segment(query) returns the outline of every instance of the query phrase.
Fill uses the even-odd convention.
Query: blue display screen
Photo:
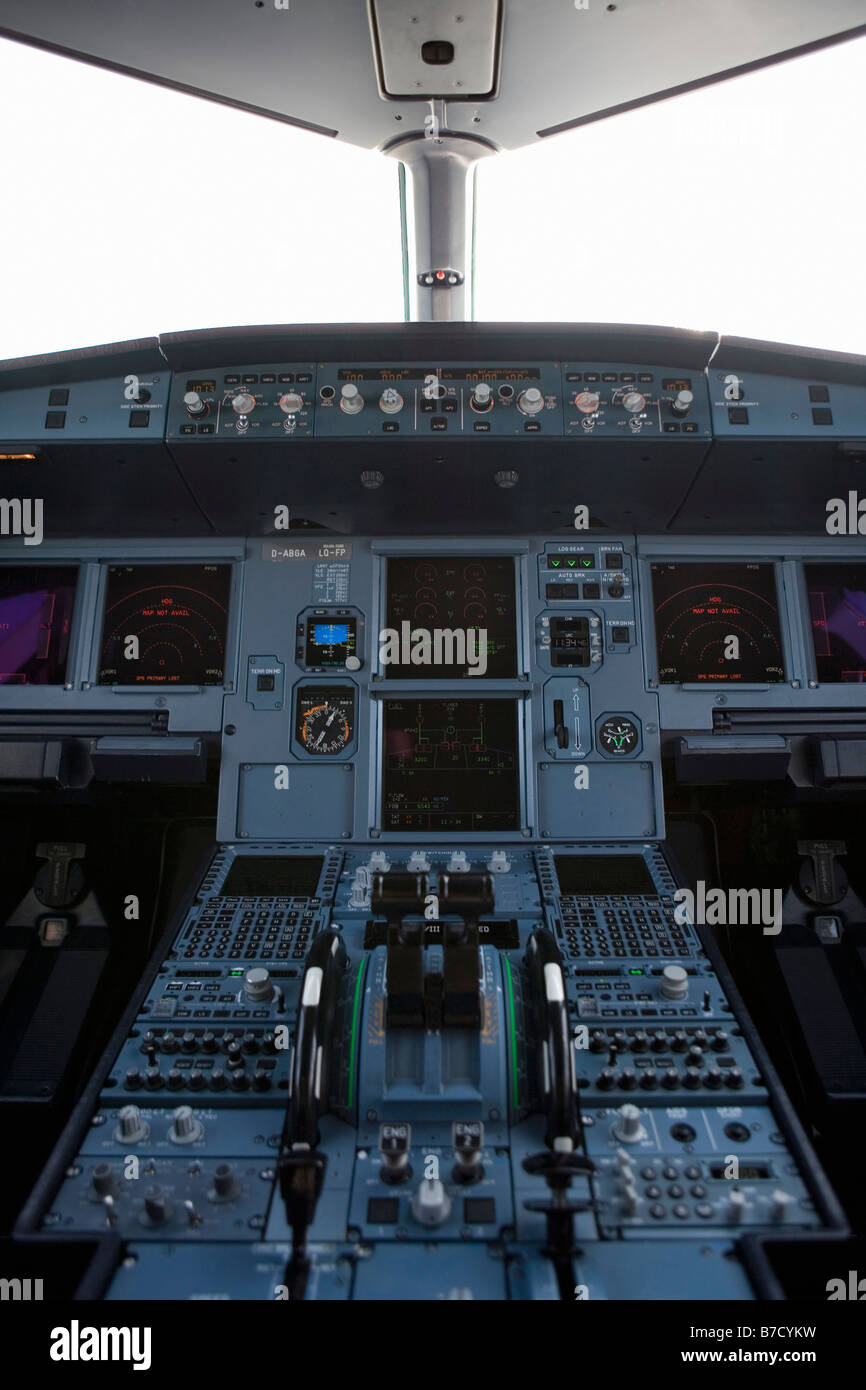
[[[347,624],[314,624],[314,642],[318,645],[344,645],[348,643],[349,628]]]

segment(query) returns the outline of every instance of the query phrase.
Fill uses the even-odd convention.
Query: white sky
[[[386,157],[0,39],[0,129],[3,133],[5,207],[0,222],[0,358],[201,327],[258,323],[399,320],[402,316],[396,163]],[[667,324],[866,353],[866,39],[861,39],[483,161],[480,167],[476,315],[480,319]]]

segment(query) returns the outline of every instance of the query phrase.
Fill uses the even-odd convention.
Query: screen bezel
[[[652,553],[645,553],[642,559],[642,574],[646,587],[644,610],[650,621],[644,628],[652,634],[652,643],[645,646],[648,682],[651,688],[661,691],[683,691],[692,693],[711,689],[716,695],[720,692],[781,690],[790,685],[792,665],[788,616],[780,557],[750,554],[716,555],[674,554],[658,554],[654,548]],[[772,572],[775,585],[780,648],[784,675],[779,681],[661,681],[659,675],[660,666],[658,642],[658,629],[653,566],[666,564],[712,566],[747,565],[751,564],[768,566]]]
[[[75,575],[74,590],[70,614],[68,641],[65,665],[62,679],[45,683],[25,684],[0,682],[0,692],[12,692],[15,699],[17,692],[26,691],[42,692],[74,689],[79,654],[80,616],[82,609],[82,590],[84,586],[83,564],[78,560],[59,557],[40,557],[31,559],[0,560],[0,570],[25,573],[29,570],[50,569],[68,569]]]
[[[239,566],[234,559],[224,555],[208,556],[180,556],[167,561],[165,557],[137,556],[119,557],[108,554],[101,562],[95,605],[97,617],[92,626],[92,644],[89,681],[92,687],[103,690],[114,690],[128,694],[147,695],[150,691],[161,695],[168,692],[202,694],[208,692],[234,690],[237,636],[234,618],[238,610]],[[222,682],[196,683],[151,682],[141,683],[104,682],[100,678],[110,569],[122,566],[157,569],[184,567],[199,568],[204,565],[228,566],[229,578],[226,622],[224,675]]]

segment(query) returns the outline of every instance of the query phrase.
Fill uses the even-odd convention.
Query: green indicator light
[[[629,974],[634,975],[641,975],[645,972],[640,968],[629,968]]]
[[[351,1031],[348,1089],[348,1108],[352,1108],[354,1100],[355,1066],[357,1043],[357,1032],[362,984],[365,972],[365,962],[363,962],[358,972],[355,991]]]
[[[552,568],[556,568],[560,566],[561,561],[558,559],[551,559],[550,563]]]
[[[568,560],[567,562],[568,566],[573,568],[575,566],[576,562],[577,561],[572,560]]]
[[[592,566],[592,557],[587,557],[582,559],[583,566],[588,568]]]
[[[233,969],[229,971],[229,976],[243,976],[244,972],[243,969]]]

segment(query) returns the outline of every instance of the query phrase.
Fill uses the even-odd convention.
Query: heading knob
[[[357,385],[350,382],[344,384],[341,389],[341,393],[340,408],[345,412],[350,414],[359,413],[364,407],[364,400],[359,391]]]
[[[403,398],[397,390],[392,387],[387,387],[382,392],[379,399],[379,405],[384,414],[396,414],[402,409],[404,403]]]
[[[243,983],[243,992],[247,999],[253,1002],[264,1002],[270,1000],[274,993],[274,986],[268,970],[263,967],[255,967],[247,971]]]
[[[661,994],[666,998],[673,1000],[681,1000],[688,996],[689,983],[687,971],[682,966],[670,965],[665,967],[662,973]]]
[[[534,416],[544,409],[544,398],[540,389],[536,387],[528,387],[519,394],[517,404],[520,411],[524,414]]]

